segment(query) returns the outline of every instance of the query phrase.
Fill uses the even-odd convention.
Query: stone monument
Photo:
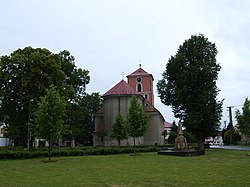
[[[180,123],[179,122],[177,130],[177,134],[178,134],[175,140],[175,145],[174,150],[183,150],[188,149],[188,147],[186,139],[183,135],[182,127]]]
[[[165,155],[182,156],[195,156],[204,155],[205,153],[205,151],[204,150],[188,149],[187,141],[185,137],[183,135],[182,126],[180,122],[178,125],[177,131],[177,135],[178,134],[175,140],[175,147],[172,149],[162,150],[157,153],[160,155]]]

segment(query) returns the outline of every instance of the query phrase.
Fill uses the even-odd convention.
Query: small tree
[[[168,134],[167,130],[163,130],[165,131],[162,131],[162,135],[164,139],[164,145],[166,142],[166,138]]]
[[[129,136],[133,137],[134,143],[134,149],[135,147],[135,140],[136,138],[144,136],[147,131],[147,129],[148,117],[143,110],[141,105],[138,102],[136,97],[134,96],[132,96],[127,119],[128,127],[128,132]]]
[[[66,108],[66,101],[61,97],[59,93],[53,85],[48,91],[47,89],[47,95],[41,99],[40,103],[39,103],[37,111],[35,113],[34,125],[34,129],[35,133],[38,138],[42,138],[48,141],[49,143],[49,148],[48,152],[49,160],[51,160],[51,148],[52,142],[57,141],[66,129],[65,125],[63,123],[63,118]]]
[[[119,114],[116,118],[116,120],[112,127],[112,130],[111,137],[114,138],[118,141],[119,146],[120,146],[121,140],[127,139],[128,136],[127,135],[126,123],[123,118],[122,115]]]
[[[246,98],[242,108],[242,114],[238,109],[236,112],[236,118],[239,126],[240,132],[244,134],[249,137],[250,137],[250,100],[247,98]]]
[[[239,131],[238,131],[234,129],[233,130],[233,137],[232,135],[233,139],[232,144],[237,144],[241,141],[241,137]],[[224,135],[224,139],[223,141],[225,145],[229,145],[230,143],[230,136],[231,130],[229,130],[225,132]]]
[[[178,126],[177,126],[175,121],[173,121],[171,130],[169,134],[168,141],[168,143],[173,144],[175,143],[175,139],[177,136],[177,130]]]

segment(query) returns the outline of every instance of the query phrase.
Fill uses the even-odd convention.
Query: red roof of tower
[[[102,96],[116,95],[123,94],[136,94],[136,91],[129,85],[123,80],[121,80],[121,81],[108,91],[104,94]]]
[[[151,75],[153,79],[153,75],[148,73],[143,69],[141,67],[126,77],[133,76],[146,75]]]

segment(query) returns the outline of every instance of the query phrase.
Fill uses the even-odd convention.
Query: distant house
[[[6,131],[4,124],[3,126],[0,126],[0,147],[4,146],[8,146],[10,143],[10,139],[5,137]]]
[[[138,100],[146,114],[149,116],[148,131],[144,137],[141,137],[136,140],[136,144],[164,144],[164,137],[161,135],[164,130],[164,118],[160,112],[154,107],[153,80],[153,75],[148,73],[140,67],[140,68],[135,71],[127,76],[128,82],[122,80],[104,94],[102,95],[103,99],[103,105],[101,109],[96,113],[95,118],[95,128],[94,133],[93,142],[95,146],[100,146],[117,145],[117,141],[109,137],[112,131],[112,126],[114,123],[118,114],[120,114],[125,118],[126,118],[130,104],[131,99],[134,94]],[[123,145],[133,145],[132,137],[127,140],[120,143]]]
[[[164,122],[164,129],[167,135],[166,134],[165,139],[166,141],[169,137],[169,133],[170,133],[173,126],[172,123],[168,122]]]
[[[168,122],[164,122],[164,130],[167,130],[167,132],[170,132],[173,126],[172,123]]]

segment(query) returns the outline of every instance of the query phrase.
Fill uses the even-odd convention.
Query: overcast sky
[[[223,121],[228,121],[227,106],[235,106],[233,112],[236,108],[240,109],[246,97],[250,97],[250,67],[249,63],[250,55],[250,1],[246,0],[66,0],[7,0],[0,3],[0,55],[8,55],[19,48],[30,46],[37,48],[46,48],[57,54],[62,50],[68,50],[74,56],[77,67],[89,70],[91,79],[90,83],[87,87],[87,92],[99,92],[103,94],[122,79],[121,73],[128,75],[138,68],[141,62],[143,69],[154,76],[154,86],[162,77],[162,73],[171,55],[175,55],[179,46],[192,35],[202,33],[212,42],[216,44],[218,50],[217,61],[222,67],[217,85],[220,89],[219,99],[225,99],[223,107]],[[162,104],[157,96],[155,85],[155,106],[163,115],[166,121],[172,122],[174,118],[170,108]]]

